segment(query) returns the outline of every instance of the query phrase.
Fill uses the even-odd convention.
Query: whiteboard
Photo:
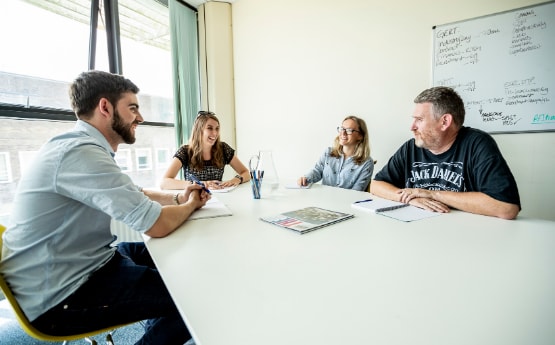
[[[555,1],[549,2],[490,15],[453,23],[435,26],[433,30],[433,58],[432,77],[434,86],[448,86],[454,88],[464,100],[466,112],[465,125],[484,130],[490,133],[548,131],[555,131]]]

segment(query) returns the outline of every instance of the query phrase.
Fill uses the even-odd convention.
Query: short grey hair
[[[423,91],[414,99],[414,103],[420,104],[421,103],[432,103],[432,110],[436,119],[447,113],[452,114],[454,123],[460,128],[463,124],[465,119],[465,109],[463,100],[454,89],[447,87],[433,87]]]

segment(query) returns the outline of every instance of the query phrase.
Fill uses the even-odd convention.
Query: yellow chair
[[[27,334],[37,339],[45,341],[62,341],[65,345],[67,341],[84,339],[91,344],[96,345],[97,343],[94,339],[90,339],[90,337],[96,335],[107,332],[110,332],[117,328],[125,326],[130,324],[124,324],[79,334],[67,335],[61,336],[45,334],[35,328],[30,322],[20,307],[11,290],[8,284],[0,273],[0,288],[13,309],[17,319],[20,325]],[[0,224],[0,265],[2,256],[3,242],[2,235],[6,228]],[[107,333],[106,340],[107,344],[114,344],[112,338],[111,333]]]
[[[367,187],[366,191],[370,193],[370,189],[371,181],[370,181]],[[373,163],[375,165],[377,164],[377,160],[374,160]]]

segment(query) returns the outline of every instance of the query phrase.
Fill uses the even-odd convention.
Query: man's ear
[[[453,118],[452,114],[448,113],[445,114],[441,116],[441,129],[444,130],[445,130],[450,127],[453,123]]]
[[[111,117],[112,111],[113,113],[113,109],[112,105],[109,100],[105,98],[101,98],[99,102],[99,110],[102,115],[106,117]]]

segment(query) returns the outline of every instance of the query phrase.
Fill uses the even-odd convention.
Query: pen
[[[356,204],[357,203],[362,203],[372,201],[372,199],[367,199],[363,200],[353,202]]]
[[[198,179],[195,175],[191,174],[189,174],[189,176],[193,182],[203,187],[202,189],[208,193],[209,194],[211,194],[210,190],[199,180]]]

